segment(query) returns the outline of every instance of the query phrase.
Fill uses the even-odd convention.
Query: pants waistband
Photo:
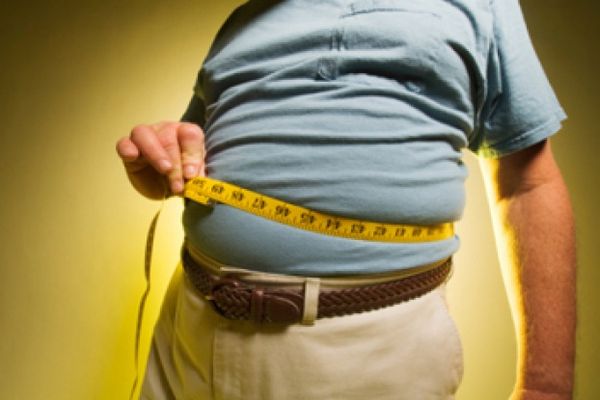
[[[192,247],[184,244],[182,251],[188,253],[194,261],[201,265],[212,274],[219,276],[234,275],[248,282],[278,285],[289,285],[293,286],[303,284],[306,279],[318,279],[322,288],[346,288],[390,282],[420,274],[436,268],[448,261],[448,259],[444,259],[428,264],[383,273],[325,276],[305,276],[274,273],[270,273],[232,266],[222,263],[216,260]]]
[[[317,318],[333,317],[368,311],[397,304],[420,296],[432,290],[447,280],[451,270],[451,259],[394,274],[387,273],[370,276],[336,277],[306,277],[266,273],[231,267],[221,264],[200,252],[188,249],[184,246],[182,250],[182,261],[186,274],[190,281],[219,314],[229,319],[240,320],[252,320],[258,323],[294,323],[313,324]]]

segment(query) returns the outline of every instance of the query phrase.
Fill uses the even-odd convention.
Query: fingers
[[[124,137],[118,141],[116,146],[116,150],[118,154],[125,163],[129,163],[133,162],[137,160],[140,154],[137,148],[130,139],[129,137]]]
[[[148,125],[139,125],[132,129],[130,137],[131,142],[136,146],[138,150],[147,162],[157,171],[162,174],[166,174],[170,172],[173,167],[173,163],[169,155],[163,146],[154,129]]]
[[[184,123],[179,126],[177,134],[180,150],[181,148],[181,157],[183,172],[184,179],[191,179],[199,175],[204,175],[204,136],[202,131],[197,125],[193,124]]]
[[[123,161],[128,174],[144,181],[143,186],[147,187],[158,180],[161,174],[167,178],[170,191],[174,194],[182,194],[184,187],[184,179],[191,179],[199,174],[204,175],[204,135],[201,129],[196,125],[191,123],[164,122],[152,125],[139,125],[133,128],[129,137],[122,138],[117,144],[117,152]],[[151,178],[149,174],[154,169],[155,178]]]
[[[167,155],[168,155],[171,164],[171,168],[164,174],[168,177],[169,185],[171,192],[176,195],[183,192],[184,185],[181,158],[181,152],[177,136],[178,124],[170,124],[165,126],[164,125],[157,128],[157,137]]]

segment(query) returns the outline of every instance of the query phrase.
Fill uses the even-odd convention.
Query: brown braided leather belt
[[[212,305],[217,312],[228,319],[241,320],[251,320],[261,323],[282,323],[287,324],[296,323],[302,320],[304,301],[304,291],[301,285],[294,287],[280,287],[244,281],[234,274],[217,275],[198,263],[184,247],[182,254],[182,263],[189,280],[195,287]],[[432,268],[417,274],[386,282],[343,288],[330,288],[318,292],[317,318],[340,316],[378,309],[400,303],[421,296],[437,287],[447,279],[451,269],[451,258]]]

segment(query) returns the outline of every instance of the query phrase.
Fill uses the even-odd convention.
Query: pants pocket
[[[464,362],[462,342],[460,336],[457,326],[449,311],[445,294],[445,285],[438,290],[442,303],[444,312],[442,314],[445,318],[446,322],[446,326],[445,330],[448,336],[448,358],[449,372],[454,383],[454,392],[458,389],[464,373]]]

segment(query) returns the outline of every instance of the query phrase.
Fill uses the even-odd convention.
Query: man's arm
[[[572,398],[575,345],[576,305],[576,265],[574,223],[568,192],[552,154],[549,142],[545,141],[534,146],[499,159],[481,159],[481,164],[490,203],[502,269],[517,333],[518,349],[518,365],[516,386],[511,400],[568,400]]]

